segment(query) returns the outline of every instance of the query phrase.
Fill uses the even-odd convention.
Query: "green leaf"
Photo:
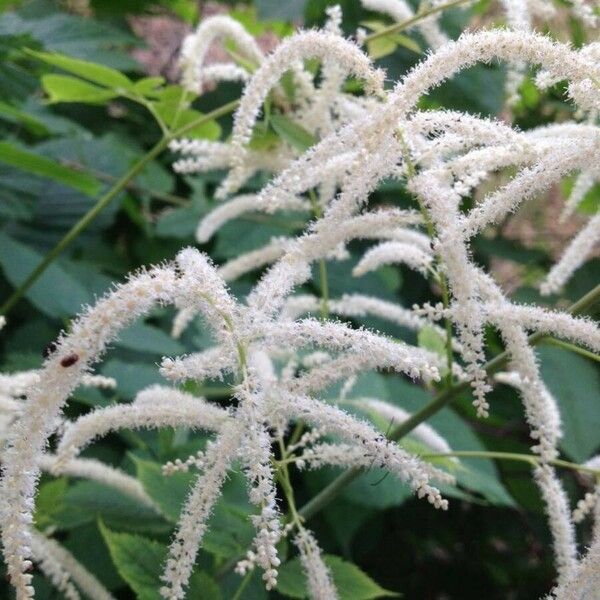
[[[160,577],[167,554],[167,548],[158,542],[136,535],[125,533],[119,533],[109,530],[104,524],[99,523],[100,530],[109,550],[112,560],[120,575],[135,592],[139,600],[161,600],[160,589],[162,585]]]
[[[316,143],[316,138],[310,132],[306,131],[303,127],[281,114],[273,114],[270,119],[271,125],[281,139],[293,147],[300,151],[304,151]]]
[[[336,556],[324,555],[324,561],[330,569],[333,580],[338,591],[340,600],[372,600],[385,597],[397,597],[401,594],[384,589],[380,586],[357,566]],[[277,589],[280,593],[293,598],[303,599],[308,597],[307,588],[305,578],[299,558],[295,558],[282,566],[279,571]]]
[[[221,502],[216,506],[209,522],[209,528],[205,536],[203,544],[204,550],[222,558],[233,558],[245,554],[250,547],[254,536],[254,531],[247,512],[237,507]]]
[[[385,300],[396,301],[394,292],[398,284],[398,279],[391,280],[388,275],[388,271],[378,272],[370,272],[358,278],[352,276],[352,271],[359,259],[359,254],[351,253],[350,257],[346,259],[327,262],[327,271],[331,298],[348,293],[357,293],[367,295],[375,295]],[[368,318],[357,319],[360,323],[371,327],[374,323]],[[385,320],[378,320],[376,327],[379,329],[386,326]],[[318,272],[315,267],[312,281],[318,281]]]
[[[442,357],[442,358],[446,356],[446,344],[445,340],[436,329],[429,325],[425,325],[418,333],[418,343],[420,347],[435,353]]]
[[[55,161],[23,149],[5,141],[0,143],[0,161],[22,170],[47,178],[80,191],[89,196],[95,196],[102,185],[96,179],[91,176],[62,165]]]
[[[234,505],[237,482],[233,475],[224,490],[224,498],[217,504],[209,522],[209,527],[203,542],[203,549],[221,558],[231,558],[245,553],[252,543],[254,532],[245,506]],[[133,457],[137,471],[137,476],[147,493],[156,503],[165,517],[172,523],[176,523],[180,516],[181,509],[191,489],[198,477],[196,473],[178,472],[168,476],[162,475],[161,464]]]
[[[64,499],[68,486],[68,481],[66,476],[43,483],[40,487],[36,497],[35,512],[35,523],[37,528],[43,530],[48,527],[54,525],[54,519],[64,508]]]
[[[74,485],[70,486],[64,497],[64,503],[60,512],[53,515],[56,526],[62,529],[72,529],[80,525],[94,522],[99,518],[112,527],[133,532],[151,532],[159,534],[169,533],[173,525],[165,521],[154,509],[141,505],[139,501],[111,487],[106,486],[94,481],[77,481]]]
[[[193,239],[199,221],[209,210],[209,205],[207,200],[203,183],[198,180],[192,193],[189,205],[184,207],[176,208],[164,211],[156,223],[156,235],[163,237],[171,237],[183,239]]]
[[[114,378],[119,382],[118,391],[122,398],[133,398],[138,391],[153,384],[164,384],[164,380],[158,371],[157,366],[144,363],[137,363],[127,362],[117,359],[110,359],[104,364],[101,369],[102,374]]]
[[[261,151],[267,151],[276,147],[279,142],[280,138],[268,125],[265,121],[259,121],[254,128],[251,139],[248,146],[252,149]]]
[[[169,100],[162,100],[154,104],[155,110],[165,123],[171,129],[177,129],[183,127],[201,119],[203,115],[198,111],[188,108],[182,108],[179,101]],[[209,120],[198,125],[186,131],[184,136],[195,138],[203,138],[211,140],[215,140],[219,138],[221,133],[221,129],[218,123],[213,120]]]
[[[163,475],[161,465],[134,457],[137,473],[137,477],[150,497],[154,500],[161,510],[162,514],[169,520],[174,523],[178,521],[182,506],[190,490],[191,486],[197,477],[194,473],[177,472],[167,476]]]
[[[421,53],[422,49],[418,43],[412,38],[408,36],[401,33],[395,33],[393,38],[397,44],[406,48],[416,53]]]
[[[159,590],[164,586],[160,578],[164,570],[164,566],[167,556],[167,547],[160,543],[141,536],[111,531],[101,522],[99,525],[102,535],[108,546],[112,560],[121,576],[136,593],[138,600],[162,600]],[[201,600],[221,600],[220,590],[216,582],[207,574],[203,572],[194,572],[191,577],[186,597]]]
[[[191,599],[206,600],[221,600],[222,596],[218,583],[210,577],[206,572],[196,571],[191,576],[188,590],[187,597]]]
[[[559,348],[544,346],[537,349],[541,362],[542,377],[559,404],[563,425],[564,434],[560,444],[561,449],[574,461],[583,462],[591,457],[600,445],[600,380],[600,374],[594,363],[580,356]]]
[[[31,133],[38,136],[47,135],[49,131],[48,127],[42,122],[27,112],[2,101],[0,101],[0,118],[1,118],[13,123],[21,124]]]
[[[99,524],[95,521],[72,530],[66,534],[63,545],[76,557],[78,561],[98,578],[106,587],[110,591],[123,586],[125,583],[118,573],[113,563],[107,546],[99,530]]]
[[[193,26],[198,22],[198,18],[199,7],[196,2],[188,0],[161,0],[161,3],[169,10],[188,23]]]
[[[413,39],[408,36],[398,32],[399,33],[390,33],[382,37],[367,41],[367,47],[370,57],[375,60],[388,55],[394,52],[397,46],[402,46],[416,53],[422,53],[420,45]],[[387,28],[387,24],[381,21],[370,20],[368,21],[362,21],[361,25],[367,27],[374,32],[379,32]]]
[[[78,59],[57,53],[40,52],[28,49],[24,50],[30,55],[50,65],[58,67],[65,71],[92,82],[114,90],[121,90],[130,89],[133,84],[129,78],[118,70],[93,62]]]
[[[165,83],[165,79],[159,76],[157,77],[147,77],[139,80],[134,83],[132,89],[137,93],[144,96],[148,95],[155,96],[157,93],[157,88],[161,86]]]
[[[257,70],[257,65],[253,62],[245,57],[240,53],[237,45],[234,39],[229,38],[225,40],[224,47],[225,50],[233,60],[237,64],[243,68],[249,73],[253,73]]]
[[[228,14],[232,18],[240,22],[251,35],[257,38],[266,33],[274,34],[281,38],[293,34],[295,27],[289,22],[291,18],[284,17],[283,14],[279,17],[271,16],[263,16],[260,12],[260,7],[249,6],[245,6],[239,3],[236,8]],[[294,8],[290,10],[290,8],[283,10],[289,15],[294,14],[299,15],[296,5]],[[285,4],[303,5],[303,0],[297,0],[293,3],[282,3]]]
[[[382,58],[392,53],[396,50],[397,46],[396,42],[390,36],[386,36],[367,41],[367,48],[369,56],[374,60]]]
[[[104,22],[59,12],[47,11],[51,3],[40,2],[39,5],[47,8],[43,13],[29,16],[24,10],[23,16],[14,12],[0,13],[0,35],[27,35],[39,42],[47,49],[66,55],[109,65],[117,69],[128,70],[139,68],[138,64],[129,54],[127,50],[137,43],[136,38],[122,30],[111,26]]]
[[[279,0],[255,0],[254,3],[258,12],[258,17],[262,20],[270,20],[274,19],[290,23],[296,21],[301,21],[303,16],[306,0],[294,0],[294,2],[282,2]]]
[[[431,91],[428,98],[424,98],[421,103],[423,107],[437,107],[442,106],[446,109],[451,109],[475,113],[480,113],[485,116],[498,114],[503,106],[503,89],[505,78],[505,71],[496,65],[486,65],[478,64],[461,72]]]
[[[24,295],[42,312],[52,317],[65,317],[78,313],[82,305],[89,303],[92,299],[88,291],[57,262],[53,262]],[[42,260],[42,255],[25,245],[0,232],[0,264],[8,281],[15,287],[19,286]]]
[[[118,96],[117,92],[104,88],[95,85],[74,77],[63,75],[48,74],[41,77],[42,86],[49,97],[49,103],[68,102],[77,102],[93,104],[102,104]]]
[[[138,322],[130,326],[119,334],[119,338],[116,343],[119,346],[133,350],[155,354],[163,356],[164,355],[179,354],[183,353],[185,349],[182,344],[157,327],[147,324]]]

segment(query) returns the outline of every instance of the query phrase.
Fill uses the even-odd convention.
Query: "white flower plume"
[[[490,414],[485,326],[495,327],[508,355],[508,371],[494,378],[518,390],[537,456],[534,475],[548,514],[559,578],[557,593],[574,594],[591,589],[593,563],[599,556],[597,531],[586,556],[578,562],[573,521],[566,494],[552,466],[557,456],[562,424],[557,404],[544,383],[529,333],[549,334],[600,352],[600,330],[592,320],[512,302],[476,263],[471,251],[474,238],[568,175],[580,175],[567,211],[574,209],[598,172],[599,129],[594,118],[600,109],[598,48],[593,44],[578,50],[529,31],[531,19],[548,3],[534,0],[522,3],[503,1],[512,29],[470,32],[452,42],[442,31],[436,16],[418,23],[433,51],[387,93],[383,75],[357,45],[341,36],[341,11],[332,7],[324,31],[304,31],[285,39],[268,57],[239,23],[225,16],[210,17],[183,43],[183,86],[201,93],[210,82],[235,79],[246,82],[229,141],[175,140],[170,148],[183,156],[173,167],[183,173],[223,169],[227,172],[216,195],[221,198],[239,191],[257,171],[273,175],[262,189],[240,194],[211,211],[198,226],[196,239],[204,244],[226,223],[251,211],[294,210],[312,217],[298,237],[276,238],[217,267],[206,255],[188,247],[173,262],[142,271],[114,289],[76,320],[38,371],[0,376],[0,424],[8,442],[2,454],[2,539],[9,575],[19,600],[32,597],[31,559],[37,560],[66,598],[77,598],[78,590],[102,599],[102,592],[60,549],[31,529],[40,470],[99,480],[154,508],[142,486],[129,475],[77,455],[95,439],[122,428],[185,427],[209,432],[207,445],[188,460],[165,464],[165,473],[197,467],[198,473],[182,509],[165,564],[160,594],[171,600],[183,599],[212,513],[230,469],[239,468],[246,478],[255,536],[237,571],[259,567],[267,590],[276,588],[280,560],[276,545],[292,530],[312,598],[330,600],[338,596],[314,535],[300,521],[284,524],[278,475],[285,461],[273,448],[284,444],[291,425],[308,427],[300,441],[287,448],[291,462],[315,467],[327,464],[364,469],[375,466],[388,470],[436,508],[447,510],[448,502],[433,482],[452,483],[453,477],[410,452],[343,407],[359,407],[399,424],[411,418],[403,409],[374,398],[345,398],[358,372],[390,368],[431,389],[447,369],[449,382],[468,380],[478,416]],[[172,329],[177,336],[198,313],[210,330],[215,345],[186,355],[162,358],[160,373],[172,383],[224,379],[232,393],[227,409],[173,387],[151,386],[131,402],[99,408],[72,421],[63,421],[62,410],[79,384],[113,387],[113,381],[90,373],[93,365],[125,327],[160,304],[173,305],[179,312]],[[422,111],[419,102],[429,91],[465,68],[497,59],[510,63],[519,77],[528,65],[542,68],[538,80],[566,81],[567,94],[586,122],[563,123],[521,132],[504,123],[449,111]],[[319,298],[295,291],[310,281],[314,264],[338,260],[362,239],[375,243],[358,259],[355,276],[389,265],[404,264],[420,271],[442,290],[444,303],[410,310],[376,297],[358,294]],[[447,322],[432,328],[447,345],[446,356],[351,325],[351,319],[372,314],[417,332],[440,318]],[[556,292],[591,254],[599,236],[599,216],[595,214],[575,237],[542,286],[543,292]],[[305,128],[312,143],[305,151],[279,138],[269,150],[253,148],[252,137],[267,97],[277,115]],[[416,210],[368,207],[372,194],[383,180],[400,180],[414,197]],[[252,68],[231,64],[205,65],[206,54],[214,39],[230,40]],[[362,0],[366,7],[383,11],[398,22],[415,15],[404,0]],[[262,267],[268,268],[244,300],[233,297],[226,283]],[[447,441],[424,422],[411,433],[438,454],[451,452]],[[288,70],[299,94],[292,102],[277,85]],[[339,380],[344,391],[335,405],[317,394]],[[349,76],[363,81],[363,96],[345,91],[343,85]],[[572,11],[587,22],[593,21],[583,2],[572,2]],[[321,63],[315,78],[304,62],[315,57]],[[58,439],[55,455],[45,451],[51,437]],[[497,175],[512,172],[509,180],[499,185]],[[592,502],[588,497],[579,508],[582,514]],[[322,310],[321,320],[303,316]],[[347,322],[325,319],[331,312]]]

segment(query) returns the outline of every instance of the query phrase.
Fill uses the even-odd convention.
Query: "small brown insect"
[[[71,366],[75,364],[79,359],[78,355],[74,353],[71,353],[63,358],[60,362],[61,366],[66,368]]]

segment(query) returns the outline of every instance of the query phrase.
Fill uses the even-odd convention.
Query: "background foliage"
[[[78,2],[0,2],[0,284],[2,304],[76,221],[159,140],[161,132],[152,111],[173,128],[240,96],[238,85],[225,85],[194,102],[183,114],[176,111],[183,90],[161,78],[152,77],[131,53],[148,45],[132,31],[139,16],[168,15],[190,25],[198,20],[199,8],[193,1],[97,0],[90,3],[92,16],[77,15]],[[526,464],[465,460],[451,512],[433,511],[392,480],[372,471],[359,478],[313,522],[343,599],[360,600],[403,594],[407,598],[535,598],[551,587],[553,572],[547,533],[539,497]],[[137,267],[172,257],[181,246],[192,243],[196,223],[213,205],[214,176],[175,176],[168,151],[159,153],[71,244],[14,307],[0,341],[2,371],[39,367],[43,350],[81,308]],[[204,442],[183,432],[124,433],[108,437],[86,452],[136,475],[162,510],[161,517],[97,483],[45,477],[41,483],[36,519],[39,528],[50,529],[119,598],[158,599],[160,566],[191,476],[181,473],[164,480],[159,464],[194,452]],[[600,263],[597,259],[579,271],[560,298],[541,299],[533,286],[550,264],[561,231],[547,229],[559,207],[541,203],[527,217],[542,235],[523,236],[513,222],[477,242],[477,259],[487,267],[508,269],[514,298],[545,304],[575,300],[600,278]],[[163,309],[128,330],[110,352],[100,371],[119,380],[118,393],[79,389],[68,409],[70,417],[107,403],[130,400],[137,390],[161,379],[153,364],[163,355],[182,353],[206,344],[201,327],[191,327],[179,341],[168,336],[173,311]],[[555,347],[539,348],[544,378],[561,405],[565,433],[561,448],[566,459],[583,462],[600,449],[600,373],[597,363]],[[242,479],[232,476],[212,521],[188,597],[212,599],[233,598],[240,579],[226,567],[245,550],[251,538]],[[501,386],[491,394],[492,416],[484,423],[475,421],[468,396],[461,397],[431,421],[455,449],[528,452],[529,440],[518,399],[511,389]],[[504,69],[494,65],[474,67],[429,95],[425,104],[499,116],[503,108]],[[433,298],[424,279],[403,269],[389,268],[359,279],[351,278],[352,260],[327,265],[332,297],[348,291],[377,292],[406,306]],[[292,23],[321,24],[327,0],[286,1],[257,0],[251,4],[237,5],[233,14],[255,33],[290,34]],[[222,229],[205,249],[218,262],[260,245],[271,237],[303,229],[302,215],[261,216],[238,220]],[[561,119],[571,111],[557,90],[543,95],[526,81],[515,122],[523,128]],[[430,392],[407,384],[397,376],[373,374],[360,379],[357,389],[416,410],[430,398]],[[368,48],[395,81],[422,56],[417,34]],[[282,569],[278,590],[269,597],[304,598],[304,588],[297,560],[292,558]],[[467,11],[452,10],[443,18],[444,27],[455,36],[469,18],[495,14],[489,2],[479,2]],[[337,474],[322,470],[294,479],[300,505]],[[358,2],[344,0],[344,28],[349,32],[374,16],[360,10]],[[375,196],[375,203],[409,206],[402,187],[385,184]],[[229,116],[194,129],[193,135],[215,139],[229,133]],[[256,577],[238,597],[259,600],[268,596]],[[115,71],[49,58],[50,50],[109,67]],[[381,321],[356,321],[408,339],[411,334]],[[58,598],[53,588],[36,574],[34,581],[40,599]],[[581,211],[594,212],[600,200],[597,186],[584,201]],[[226,402],[226,387],[212,386],[202,392]],[[563,31],[579,43],[583,35],[574,21]],[[252,281],[235,282],[232,292],[243,296]],[[283,125],[269,134],[298,138]],[[491,348],[502,350],[494,331],[488,331]],[[576,474],[565,474],[574,493],[578,485]],[[421,345],[435,346],[436,340],[422,336]],[[9,597],[8,584],[0,583],[2,597]]]

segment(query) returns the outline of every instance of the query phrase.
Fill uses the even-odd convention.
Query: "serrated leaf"
[[[127,495],[112,487],[106,486],[96,481],[77,481],[68,488],[59,509],[51,515],[54,526],[61,530],[71,530],[76,527],[94,522],[99,518],[112,527],[132,532],[150,532],[160,534],[169,533],[173,527],[154,510],[141,504],[138,500]]]
[[[118,70],[93,62],[79,59],[57,53],[40,52],[26,49],[28,54],[47,64],[58,67],[63,70],[78,76],[89,81],[114,90],[125,89],[131,88],[133,84],[129,78]]]
[[[234,475],[224,489],[223,499],[217,504],[209,521],[209,526],[203,541],[203,550],[222,558],[232,558],[245,553],[252,543],[254,531],[248,517],[247,507],[232,503],[236,501],[235,495],[238,482]],[[133,457],[137,471],[137,476],[146,491],[159,507],[163,515],[172,523],[176,523],[180,516],[181,509],[198,477],[196,473],[178,472],[168,476],[162,474],[161,466],[157,463]]]
[[[270,119],[270,124],[281,139],[299,151],[304,151],[316,143],[316,138],[301,126],[283,115],[279,114],[273,114]]]
[[[63,545],[76,557],[78,561],[98,578],[106,587],[110,591],[123,586],[125,583],[118,573],[113,563],[107,546],[99,530],[98,523],[93,522],[68,532]]]
[[[385,589],[380,586],[357,566],[336,556],[324,555],[324,561],[331,571],[332,578],[337,589],[340,600],[372,600],[385,597],[399,597],[400,594]],[[282,566],[279,571],[278,577],[277,592],[292,598],[303,599],[308,597],[306,581],[299,558],[295,558]]]
[[[49,103],[56,103],[63,102],[68,103],[73,102],[77,102],[93,104],[103,104],[109,100],[116,98],[119,94],[115,91],[97,86],[72,76],[48,74],[41,77],[41,82],[43,87],[49,98]]]
[[[95,196],[102,185],[93,177],[65,166],[55,161],[18,147],[8,142],[0,142],[0,161],[24,171],[47,178],[80,191],[89,196]]]
[[[167,554],[166,546],[141,536],[111,531],[104,524],[99,523],[100,530],[109,550],[112,560],[120,575],[135,592],[139,600],[161,600],[160,589],[162,585],[160,577]]]
[[[160,578],[164,570],[164,564],[168,554],[166,546],[156,541],[138,535],[134,535],[112,531],[101,522],[99,526],[103,537],[108,546],[112,560],[121,576],[136,593],[138,600],[163,600],[159,590],[165,585]],[[187,597],[199,600],[221,600],[220,589],[216,583],[208,574],[201,572],[194,572],[191,577],[187,591]]]

